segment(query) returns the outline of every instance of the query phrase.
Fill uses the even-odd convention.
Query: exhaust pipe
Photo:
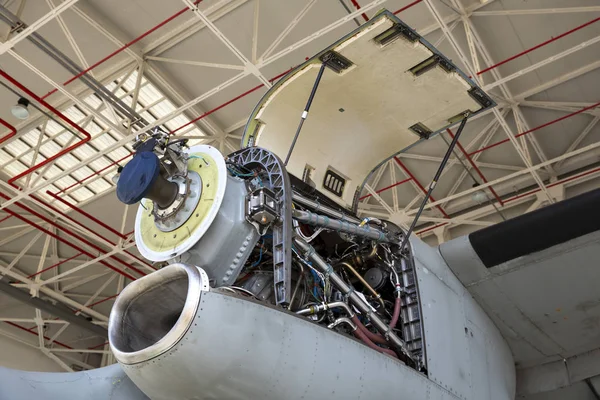
[[[168,351],[182,340],[196,316],[202,293],[209,290],[209,278],[203,270],[197,267],[180,263],[175,263],[134,281],[125,287],[115,302],[109,318],[109,343],[112,351],[119,363],[129,365],[141,363],[157,357]]]

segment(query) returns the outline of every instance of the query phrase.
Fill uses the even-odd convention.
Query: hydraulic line
[[[307,198],[301,195],[296,192],[292,192],[292,200],[303,205],[312,209],[316,212],[320,212],[334,218],[349,222],[355,224],[359,224],[361,221],[357,218],[345,213],[321,204],[318,202]]]
[[[430,184],[425,197],[422,202],[419,209],[412,222],[410,227],[405,236],[400,247],[400,251],[403,251],[415,227],[418,220],[434,189],[456,144],[466,124],[469,114],[466,112],[454,137],[443,158],[433,179]]]
[[[294,209],[292,213],[293,218],[299,221],[310,225],[347,233],[372,239],[385,242],[389,242],[393,241],[385,233],[380,230],[367,225],[362,227],[342,220],[332,219],[326,216],[321,215],[305,211]]]
[[[361,283],[365,288],[373,294],[384,309],[385,309],[385,305],[381,296],[357,271],[350,263],[344,261],[339,263],[334,266],[334,268],[340,266],[345,268],[349,270]]]
[[[399,354],[413,361],[413,357],[410,351],[402,339],[372,310],[371,306],[362,299],[342,278],[321,256],[317,254],[312,246],[298,237],[294,237],[294,243],[306,257],[310,259],[313,263],[313,267],[317,269],[322,273],[329,277],[332,284],[345,295],[346,295],[352,304],[364,315],[370,320],[374,327],[388,339],[389,344],[397,350]]]

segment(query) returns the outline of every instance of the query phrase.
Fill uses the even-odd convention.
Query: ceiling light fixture
[[[477,203],[481,204],[487,200],[487,196],[482,190],[478,190],[471,195],[472,200]],[[471,186],[474,188],[479,187],[479,183],[475,183]]]
[[[17,104],[12,107],[11,110],[12,115],[18,119],[23,120],[27,119],[30,115],[28,108],[29,102],[30,101],[22,97],[18,100]]]

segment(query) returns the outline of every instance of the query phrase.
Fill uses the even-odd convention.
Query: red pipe
[[[264,84],[260,84],[249,90],[220,105],[192,120],[173,130],[171,133],[172,134],[186,127],[195,122],[208,116],[226,106],[240,99],[261,88],[265,85]],[[272,82],[280,78],[290,72],[294,68],[290,68],[290,69],[268,80]]]
[[[376,193],[378,194],[382,192],[390,189],[397,186],[409,181],[413,179],[411,178],[407,178],[407,179],[397,182],[391,185],[384,188],[380,189],[375,192]],[[359,198],[359,201],[372,196],[372,194],[368,194]]]
[[[67,259],[65,259],[57,263],[53,264],[53,265],[34,274],[28,276],[27,278],[30,279],[47,271],[57,267],[83,254],[81,252]]]
[[[96,349],[100,347],[102,347],[110,343],[107,341],[103,343],[95,346],[89,347],[88,346],[88,350],[91,350]]]
[[[82,183],[90,178],[99,174],[113,166],[126,159],[132,156],[135,153],[131,153],[126,156],[125,156],[118,160],[111,163],[107,166],[86,177],[81,180],[78,180],[73,184],[61,190],[56,193],[57,195],[66,191],[77,185]]]
[[[477,173],[483,181],[483,182],[488,183],[488,181],[464,148],[457,140],[457,145],[461,151],[473,168]],[[489,186],[489,189],[492,193],[501,206],[504,204],[492,186]],[[448,128],[446,130],[450,136],[454,139],[454,135],[452,131]]]
[[[427,191],[401,161],[395,156],[394,157],[395,160],[398,164],[409,176],[421,190],[426,196],[428,191]],[[443,214],[445,218],[449,218],[448,214],[440,207],[442,206],[437,205],[436,208]],[[434,202],[436,201],[434,197],[430,195],[430,199]]]
[[[419,235],[426,232],[430,231],[442,226],[448,225],[450,223],[441,223],[436,225],[435,225],[431,227],[424,229],[415,233],[418,235]]]
[[[96,257],[94,255],[84,250],[80,247],[64,239],[58,235],[44,228],[40,225],[28,219],[17,213],[12,211],[7,208],[6,211],[13,216],[25,222],[43,232],[49,235],[59,241],[75,249],[93,259]],[[118,269],[107,263],[103,260],[98,261],[107,267],[112,270],[126,277],[131,280],[137,279],[130,275],[125,272]],[[60,226],[54,223],[42,215],[24,206],[19,206],[25,209],[29,209],[32,214],[40,218],[54,226],[60,228]],[[0,193],[0,197],[9,200],[10,198],[2,193]],[[66,231],[67,233],[70,231]]]
[[[549,188],[572,181],[580,178],[600,171],[600,167],[587,171],[558,181],[550,184],[545,187]],[[539,188],[534,190],[521,194],[515,196],[505,200],[504,201],[505,204],[541,191]],[[432,230],[438,227],[449,224],[450,223],[443,223],[424,229],[416,233],[418,235]]]
[[[62,149],[61,151],[39,163],[29,168],[17,175],[9,179],[8,183],[12,185],[15,181],[44,166],[76,148],[91,140],[91,134],[75,123],[74,122],[23,85],[5,72],[4,70],[0,69],[0,75],[10,82],[33,99],[55,114],[69,125],[81,133],[84,137],[83,139],[66,148]]]
[[[92,215],[64,199],[56,195],[49,191],[46,191],[47,194],[62,203],[66,205],[77,212],[85,216],[94,222],[103,227],[117,236],[123,239],[127,239],[127,237],[115,229],[101,221]]]
[[[513,60],[529,53],[533,51],[573,33],[590,25],[598,21],[600,21],[600,17],[597,18],[579,26],[568,31],[562,34],[552,38],[546,41],[519,53],[502,61],[484,69],[476,73],[480,75]]]
[[[4,120],[5,119],[0,118],[0,124],[1,124],[10,130],[10,132],[5,136],[1,138],[0,139],[0,144],[1,144],[7,140],[15,136],[17,132],[16,128]]]
[[[419,3],[420,3],[424,0],[416,0],[406,6],[401,8],[393,13],[395,15],[404,11],[407,9],[408,9]]]
[[[172,134],[184,128],[197,121],[206,117],[228,105],[248,95],[264,86],[264,84],[261,84],[245,92],[222,104],[204,113],[198,117],[186,123],[170,132]],[[132,153],[112,163],[100,170],[93,173],[79,181],[66,188],[59,191],[55,194],[59,194],[68,190],[75,186],[79,183],[82,183],[87,180],[99,174],[105,170],[126,159],[130,157],[134,153]],[[270,79],[269,81],[272,82],[280,78],[292,70],[292,68]]]
[[[40,335],[36,332],[29,330],[26,328],[18,324],[8,321],[4,321],[5,323],[9,325],[35,335],[38,336]],[[52,341],[62,347],[69,349],[73,349],[73,348],[67,345],[56,340]],[[52,339],[46,336],[42,337],[47,340],[51,340]]]
[[[131,46],[155,31],[173,20],[184,13],[189,10],[189,7],[185,7],[179,11],[143,33],[139,36],[131,41],[127,43],[113,52],[81,72],[63,83],[63,87],[67,85],[85,74],[108,60]],[[53,89],[41,98],[46,98],[57,91],[57,89]],[[194,3],[195,6],[203,0],[197,0]]]
[[[395,352],[389,349],[383,348],[378,346],[372,341],[367,336],[361,329],[357,329],[354,331],[354,335],[358,337],[360,339],[369,347],[376,351],[390,355],[396,358],[397,358],[397,356]]]
[[[383,344],[384,345],[388,345],[388,343],[382,335],[378,333],[374,333],[368,330],[361,322],[355,314],[351,319],[356,325],[358,329],[359,330],[368,338],[375,343]]]
[[[357,10],[358,10],[362,9],[357,0],[351,0],[351,2]],[[369,20],[369,17],[364,13],[361,14],[364,20],[367,21]]]
[[[58,214],[89,231],[110,244],[114,246],[117,244],[103,237],[78,221],[69,216],[50,204],[45,202],[36,196],[32,195],[31,197],[37,201],[45,205]],[[107,254],[104,250],[98,246],[90,242],[76,234],[66,228],[54,223],[39,214],[42,219],[68,234],[100,252]],[[147,275],[145,273],[114,255],[110,257],[127,267],[143,275]],[[16,202],[17,207],[28,210],[32,212],[33,210]],[[133,255],[128,253],[143,263],[146,263]]]
[[[515,138],[517,138],[536,131],[543,128],[551,125],[586,111],[600,106],[600,102],[597,103],[592,105],[581,109],[567,115],[546,123],[537,127],[516,135],[515,134]],[[508,138],[492,144],[484,147],[473,152],[469,153],[469,156],[473,156],[475,154],[480,153],[484,151],[502,144],[507,142],[511,139]]]

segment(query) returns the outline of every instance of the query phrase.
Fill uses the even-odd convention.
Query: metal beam
[[[106,329],[90,322],[85,318],[75,315],[70,309],[61,307],[51,304],[51,303],[36,297],[32,297],[27,293],[7,283],[0,281],[0,291],[17,300],[25,304],[49,313],[63,320],[78,326],[89,331],[90,332],[104,337],[108,337],[108,333]]]

